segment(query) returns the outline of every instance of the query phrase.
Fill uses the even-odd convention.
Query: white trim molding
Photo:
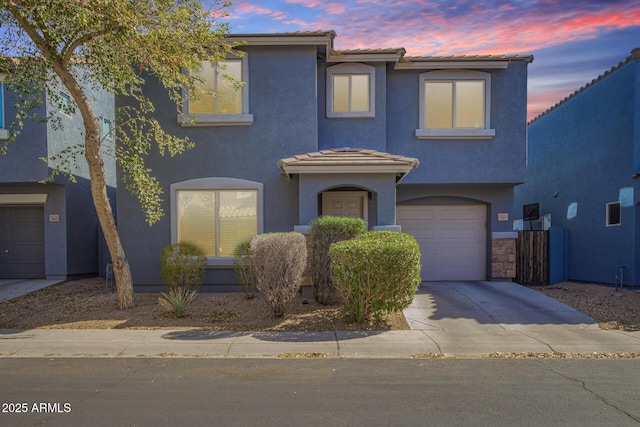
[[[35,193],[33,194],[0,194],[0,205],[42,205],[46,203],[48,195],[45,193]]]

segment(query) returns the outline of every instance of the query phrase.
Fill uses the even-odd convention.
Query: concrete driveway
[[[9,300],[38,290],[50,286],[63,282],[63,280],[29,279],[0,279],[0,301]]]
[[[422,282],[413,302],[404,312],[407,321],[411,329],[422,330],[529,330],[552,329],[598,329],[597,323],[590,317],[560,302],[521,285],[510,282]]]

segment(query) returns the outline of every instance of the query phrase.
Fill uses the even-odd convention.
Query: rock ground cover
[[[274,317],[262,296],[247,301],[243,293],[200,293],[184,318],[176,318],[163,310],[158,303],[159,293],[136,293],[136,307],[129,310],[118,310],[115,294],[105,292],[104,280],[99,277],[70,281],[31,293],[13,300],[0,302],[0,329],[56,328],[61,329],[173,329],[194,328],[215,330],[288,331],[381,330],[405,330],[409,328],[401,312],[365,323],[355,323],[346,318],[343,308],[339,305],[323,306],[316,303],[313,298],[304,298],[300,294],[288,305],[286,314],[280,318]],[[556,299],[594,318],[602,329],[622,329],[632,331],[640,330],[640,290],[624,289],[620,293],[610,286],[565,282],[552,286],[531,288]]]

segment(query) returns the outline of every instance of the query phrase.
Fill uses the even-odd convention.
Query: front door
[[[339,216],[360,218],[367,222],[367,203],[368,197],[366,191],[335,191],[331,192],[326,192],[322,193],[322,216]]]

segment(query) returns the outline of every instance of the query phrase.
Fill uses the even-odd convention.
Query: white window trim
[[[257,234],[262,234],[264,229],[263,208],[263,183],[234,178],[216,177],[214,178],[202,178],[189,180],[175,183],[170,185],[171,244],[178,243],[177,204],[177,191],[182,190],[201,190],[205,191],[226,190],[255,190],[257,193]],[[209,268],[220,268],[233,267],[233,256],[219,256],[217,257],[207,257],[207,263]]]
[[[0,123],[0,140],[5,140],[9,138],[10,134],[7,126],[5,120],[6,115],[5,112],[6,106],[4,101],[5,101],[4,97],[5,87],[4,83],[5,79],[5,75],[0,75],[0,104],[1,108]]]
[[[617,202],[611,202],[606,204],[606,227],[614,227],[621,226],[622,212],[622,206],[620,201],[615,201]],[[614,224],[610,223],[610,206],[615,205],[616,203],[619,207],[619,222]]]
[[[469,70],[448,70],[446,71],[434,71],[423,73],[419,75],[419,127],[415,132],[416,138],[421,139],[492,139],[495,135],[495,130],[491,128],[490,120],[491,102],[491,74],[485,72]],[[454,128],[450,129],[432,128],[426,128],[425,119],[425,81],[440,81],[485,80],[484,128]]]
[[[356,63],[343,63],[326,68],[326,114],[327,118],[375,118],[375,67],[364,64]],[[369,111],[363,112],[333,112],[333,75],[348,74],[348,75],[359,74],[369,74]]]
[[[61,100],[65,98],[69,100],[69,109],[70,110],[66,111],[62,108],[62,102],[60,102],[58,108],[58,112],[64,116],[67,117],[71,118],[73,115],[72,111],[73,109],[72,105],[73,101],[73,99],[70,94],[60,89],[59,94]]]
[[[184,107],[184,113],[177,116],[177,122],[184,127],[199,127],[222,126],[249,126],[253,124],[253,115],[249,113],[249,71],[248,52],[241,58],[229,58],[229,60],[240,60],[242,69],[242,81],[245,84],[238,90],[242,90],[242,113],[236,114],[189,114],[189,103],[186,89],[183,91]]]
[[[114,133],[113,122],[114,121],[106,117],[102,117],[101,129],[102,137],[108,140],[113,140]],[[110,132],[106,133],[104,131],[104,126],[106,120],[110,123]]]

